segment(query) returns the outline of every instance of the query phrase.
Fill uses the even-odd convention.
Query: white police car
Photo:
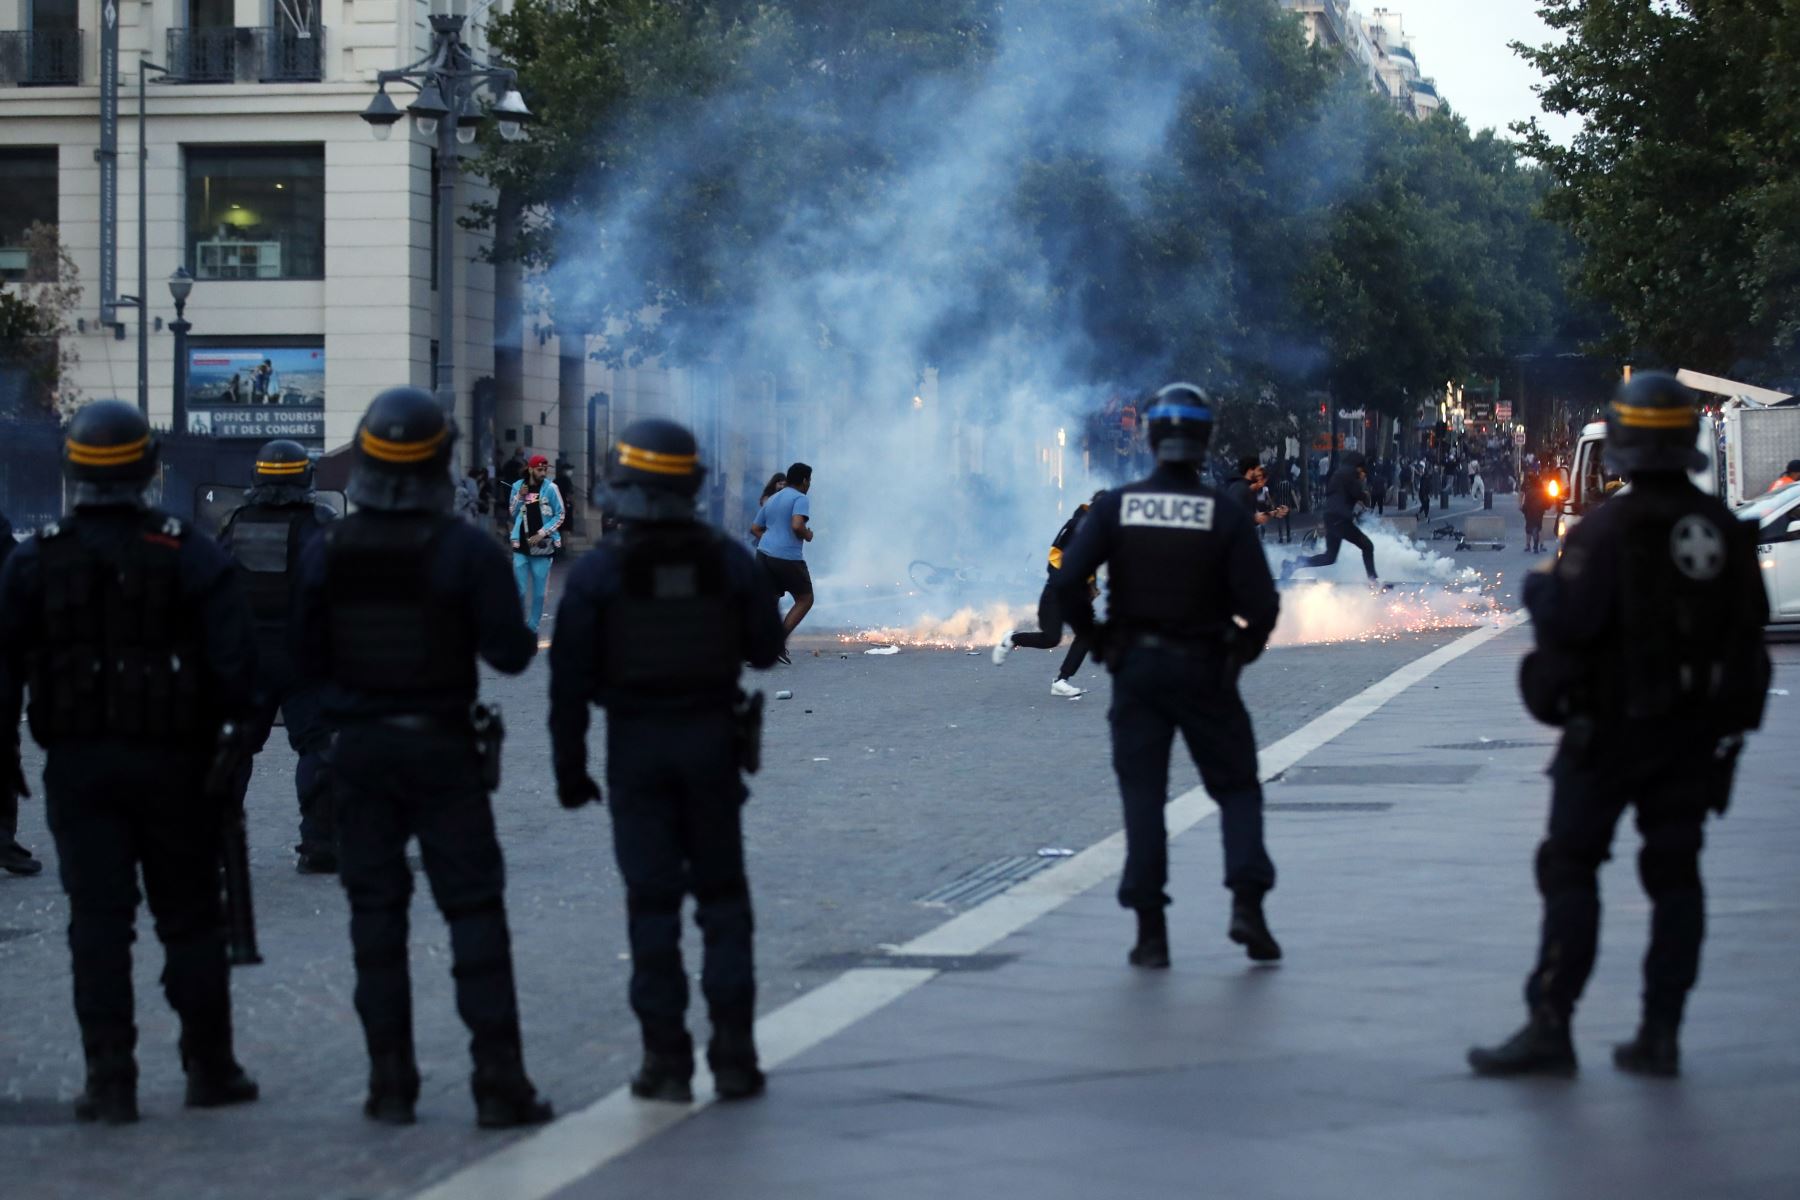
[[[1756,522],[1758,529],[1758,562],[1769,600],[1772,624],[1800,624],[1800,484],[1794,484],[1768,494],[1737,510],[1738,519]]]

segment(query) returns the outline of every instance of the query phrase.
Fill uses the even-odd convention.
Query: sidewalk
[[[1114,904],[1110,877],[970,958],[896,959],[898,983],[899,998],[778,1066],[764,1100],[703,1109],[684,1121],[625,1099],[614,1106],[641,1125],[671,1126],[554,1194],[566,1199],[659,1193],[700,1198],[901,1197],[1507,1197],[1791,1197],[1800,1194],[1800,1143],[1789,1127],[1800,1106],[1799,814],[1791,803],[1800,750],[1790,737],[1795,700],[1771,696],[1770,727],[1750,748],[1732,814],[1709,827],[1710,937],[1684,1040],[1688,1074],[1678,1082],[1650,1082],[1614,1072],[1608,1046],[1634,1029],[1647,908],[1635,876],[1636,833],[1627,823],[1601,885],[1607,905],[1600,964],[1576,1022],[1583,1072],[1576,1082],[1474,1080],[1462,1061],[1467,1045],[1509,1034],[1523,1018],[1519,989],[1533,953],[1538,908],[1531,866],[1545,811],[1551,735],[1518,708],[1512,680],[1530,633],[1516,628],[1453,660],[1288,769],[1268,787],[1268,839],[1282,876],[1268,911],[1288,957],[1277,969],[1254,969],[1227,940],[1215,816],[1172,842],[1172,971],[1146,974],[1124,965],[1132,921]],[[1800,651],[1777,645],[1778,688],[1800,683]],[[1465,696],[1506,697],[1490,705],[1453,702]]]

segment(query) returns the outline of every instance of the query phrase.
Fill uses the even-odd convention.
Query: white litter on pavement
[[[784,690],[776,691],[775,698],[778,700],[787,700],[792,699],[793,694],[791,690]]]
[[[831,761],[828,757],[815,757],[811,760],[816,763],[822,763]]]
[[[1773,688],[1769,689],[1769,694],[1784,697],[1789,696],[1790,693],[1788,689]]]
[[[884,645],[870,648],[864,651],[865,655],[882,656],[889,656],[899,654],[899,647],[894,645]]]
[[[1075,851],[1067,848],[1049,847],[1041,848],[1036,852],[1039,858],[1066,858],[1075,856]]]

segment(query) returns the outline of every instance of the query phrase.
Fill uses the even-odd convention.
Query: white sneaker
[[[1002,666],[1013,648],[1012,639],[1015,630],[1008,630],[993,648],[991,654],[992,663],[996,666]]]
[[[1066,679],[1058,678],[1053,683],[1050,690],[1052,695],[1061,698],[1078,698],[1086,694],[1086,689],[1081,688],[1074,685]]]

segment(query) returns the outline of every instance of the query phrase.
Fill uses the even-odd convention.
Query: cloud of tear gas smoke
[[[884,97],[871,95],[861,135],[885,165],[864,203],[809,202],[805,180],[791,187],[796,204],[774,231],[731,249],[744,293],[706,310],[719,360],[774,361],[784,394],[799,394],[763,473],[799,459],[814,465],[811,561],[820,599],[813,626],[914,626],[926,618],[969,629],[998,602],[1027,602],[1042,584],[1045,546],[1072,508],[1107,480],[1088,470],[1081,447],[1086,420],[1110,395],[1138,396],[1184,371],[1150,345],[1114,345],[1092,313],[1094,283],[1131,278],[1117,263],[1142,249],[1125,245],[1106,215],[1146,212],[1156,189],[1181,186],[1169,139],[1197,80],[1213,90],[1259,87],[1238,65],[1225,85],[1209,77],[1213,64],[1189,56],[1201,38],[1166,43],[1143,13],[1156,6],[1083,0],[1024,0],[997,10],[991,54],[962,71],[919,76]],[[817,136],[814,98],[792,80],[717,98],[664,139],[655,168],[600,206],[601,216],[570,239],[592,250],[564,257],[550,291],[614,306],[678,230],[666,217],[672,194],[687,204],[692,181],[716,171],[745,126]],[[1084,186],[1079,200],[1052,187],[1057,211],[1025,211],[1025,184],[1060,171]],[[1327,156],[1284,144],[1248,168],[1286,179]],[[1192,294],[1220,288],[1233,269],[1228,243],[1208,271],[1178,280]],[[745,416],[728,405],[696,421],[729,434]],[[1194,29],[1204,25],[1206,6],[1169,5]],[[1343,128],[1305,135],[1343,140]],[[1202,299],[1194,311],[1228,308]]]
[[[1282,612],[1270,644],[1291,645],[1383,639],[1410,632],[1471,627],[1496,618],[1500,611],[1480,574],[1396,533],[1391,526],[1377,523],[1365,529],[1375,549],[1376,569],[1383,582],[1395,585],[1393,591],[1369,591],[1359,549],[1343,544],[1337,562],[1327,567],[1302,569],[1295,574],[1296,584],[1282,591]],[[1270,546],[1264,548],[1273,571],[1279,572],[1282,561],[1302,552],[1297,546]]]

